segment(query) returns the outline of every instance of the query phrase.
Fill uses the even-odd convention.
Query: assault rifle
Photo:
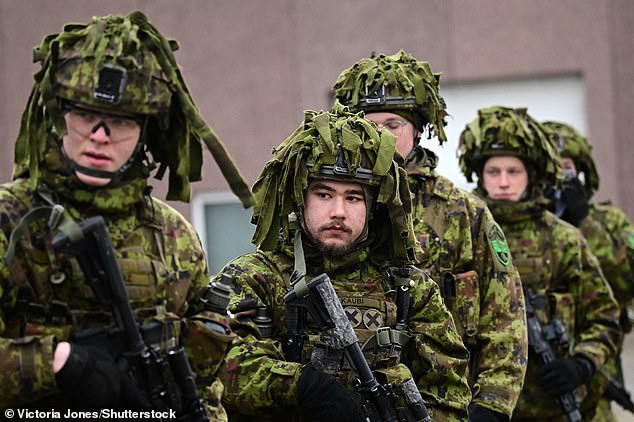
[[[397,407],[402,397],[414,421],[419,422],[427,422],[431,421],[419,391],[414,381],[410,378],[396,385],[379,383],[370,368],[361,349],[357,336],[336,294],[329,278],[325,273],[307,282],[294,283],[293,288],[286,294],[284,299],[289,308],[294,307],[305,308],[322,333],[322,337],[332,348],[342,350],[352,369],[357,376],[357,390],[366,400],[365,406],[369,419],[374,422],[382,422],[393,421],[397,422],[410,420],[404,410]]]
[[[69,233],[63,232],[55,236],[52,243],[54,249],[74,256],[85,274],[85,278],[98,301],[111,306],[117,327],[112,329],[89,329],[70,340],[105,347],[130,376],[151,409],[176,412],[178,421],[189,422],[208,420],[202,401],[198,395],[195,376],[182,346],[174,347],[167,351],[167,360],[162,355],[159,349],[145,339],[155,330],[146,326],[140,328],[137,324],[130,303],[121,270],[115,257],[113,245],[102,217],[96,216],[87,219],[79,224],[80,233]],[[162,324],[154,322],[162,332]]]
[[[529,345],[540,359],[543,365],[555,360],[556,356],[553,350],[550,342],[556,340],[565,341],[565,330],[561,321],[555,321],[555,324],[543,327],[536,314],[536,309],[540,307],[537,301],[541,298],[528,287],[524,287],[525,304],[528,336]],[[582,418],[579,409],[579,407],[573,392],[566,392],[559,396],[558,400],[569,422],[581,422]]]

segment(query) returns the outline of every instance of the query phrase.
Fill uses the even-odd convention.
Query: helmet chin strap
[[[74,172],[102,179],[109,179],[111,183],[116,183],[120,181],[123,175],[130,167],[133,164],[143,145],[143,142],[139,141],[136,146],[130,158],[116,171],[109,171],[96,169],[83,166],[70,158],[65,152],[63,146],[61,149],[63,156],[69,164],[70,169]]]
[[[412,147],[408,154],[404,158],[404,162],[405,166],[406,166],[417,159],[419,151],[422,147],[420,147],[421,141],[422,133],[415,129],[413,136],[412,143]]]

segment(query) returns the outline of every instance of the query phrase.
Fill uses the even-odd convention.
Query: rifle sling
[[[366,341],[362,348],[363,351],[371,350],[375,350],[379,348],[386,348],[396,346],[402,348],[406,347],[412,336],[403,331],[397,330],[390,327],[381,327],[377,329],[375,334]]]

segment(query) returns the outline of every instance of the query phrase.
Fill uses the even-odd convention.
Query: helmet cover
[[[553,138],[560,151],[561,156],[571,158],[574,162],[578,172],[584,174],[584,188],[589,199],[599,187],[599,177],[591,154],[592,148],[586,137],[582,135],[572,126],[565,123],[553,121],[546,121],[541,123]]]
[[[143,13],[136,11],[126,16],[113,16],[94,17],[88,24],[66,24],[60,33],[47,35],[34,50],[33,61],[41,63],[41,68],[34,76],[35,82],[26,108],[23,113],[20,130],[16,144],[14,161],[16,165],[13,177],[30,177],[36,185],[50,133],[60,139],[66,132],[64,117],[64,102],[76,103],[101,109],[150,116],[150,135],[145,138],[146,146],[154,161],[148,167],[160,166],[155,177],[161,178],[166,170],[170,171],[167,199],[189,201],[191,194],[190,182],[201,180],[202,155],[201,142],[205,143],[212,153],[233,190],[246,207],[252,200],[248,187],[218,138],[202,117],[188,90],[173,54],[179,48],[176,41],[166,39],[147,19]]]
[[[447,140],[444,129],[447,114],[445,102],[439,94],[440,74],[432,71],[428,62],[417,60],[402,50],[393,55],[372,53],[371,57],[362,59],[341,73],[333,87],[337,100],[354,111],[377,112],[392,112],[400,115],[413,122],[416,129],[422,133],[427,132],[429,139],[435,134],[441,144]]]
[[[526,108],[512,108],[500,106],[494,106],[478,110],[478,116],[467,125],[460,135],[459,162],[461,170],[469,182],[473,182],[473,174],[476,173],[481,183],[482,169],[487,159],[493,156],[504,156],[509,155],[519,157],[525,164],[536,189],[535,193],[539,192],[539,186],[559,186],[563,180],[563,173],[560,156],[557,148],[541,124],[529,115]]]
[[[374,190],[373,231],[377,235],[376,248],[377,260],[385,259],[410,262],[418,251],[411,218],[411,195],[407,185],[407,176],[402,166],[402,159],[395,146],[396,138],[387,131],[379,131],[373,123],[364,119],[363,113],[351,113],[348,108],[336,102],[331,112],[305,110],[303,123],[273,151],[274,157],[266,164],[253,188],[255,203],[252,221],[256,226],[252,242],[266,250],[277,248],[281,229],[283,239],[291,239],[288,215],[295,213],[304,213],[304,192],[312,178],[357,183]]]

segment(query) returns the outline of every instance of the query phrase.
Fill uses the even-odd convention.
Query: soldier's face
[[[304,215],[305,223],[308,233],[323,254],[329,256],[340,256],[348,252],[362,233],[366,222],[366,211],[365,194],[361,185],[354,183],[338,182],[319,180],[312,180],[304,194],[305,208]]]
[[[372,112],[365,115],[366,119],[374,122],[380,128],[388,130],[397,137],[396,144],[396,150],[405,158],[414,147],[414,140],[417,134],[413,124],[409,121],[398,114],[387,112]]]
[[[564,170],[569,170],[572,174],[577,175],[577,171],[575,163],[573,159],[568,157],[562,157],[561,162],[562,160],[562,166]]]
[[[84,106],[77,106],[77,108],[70,108],[64,115],[67,129],[67,133],[62,140],[65,155],[79,165],[92,169],[114,172],[120,169],[132,155],[140,138],[141,127],[136,118],[126,114],[100,110]],[[87,185],[94,186],[102,186],[108,184],[111,179],[95,177],[82,173],[78,170],[76,174],[79,180]]]
[[[528,174],[525,165],[519,158],[512,156],[495,156],[488,159],[484,166],[482,175],[484,188],[490,198],[498,200],[519,201],[523,195],[528,186]]]

